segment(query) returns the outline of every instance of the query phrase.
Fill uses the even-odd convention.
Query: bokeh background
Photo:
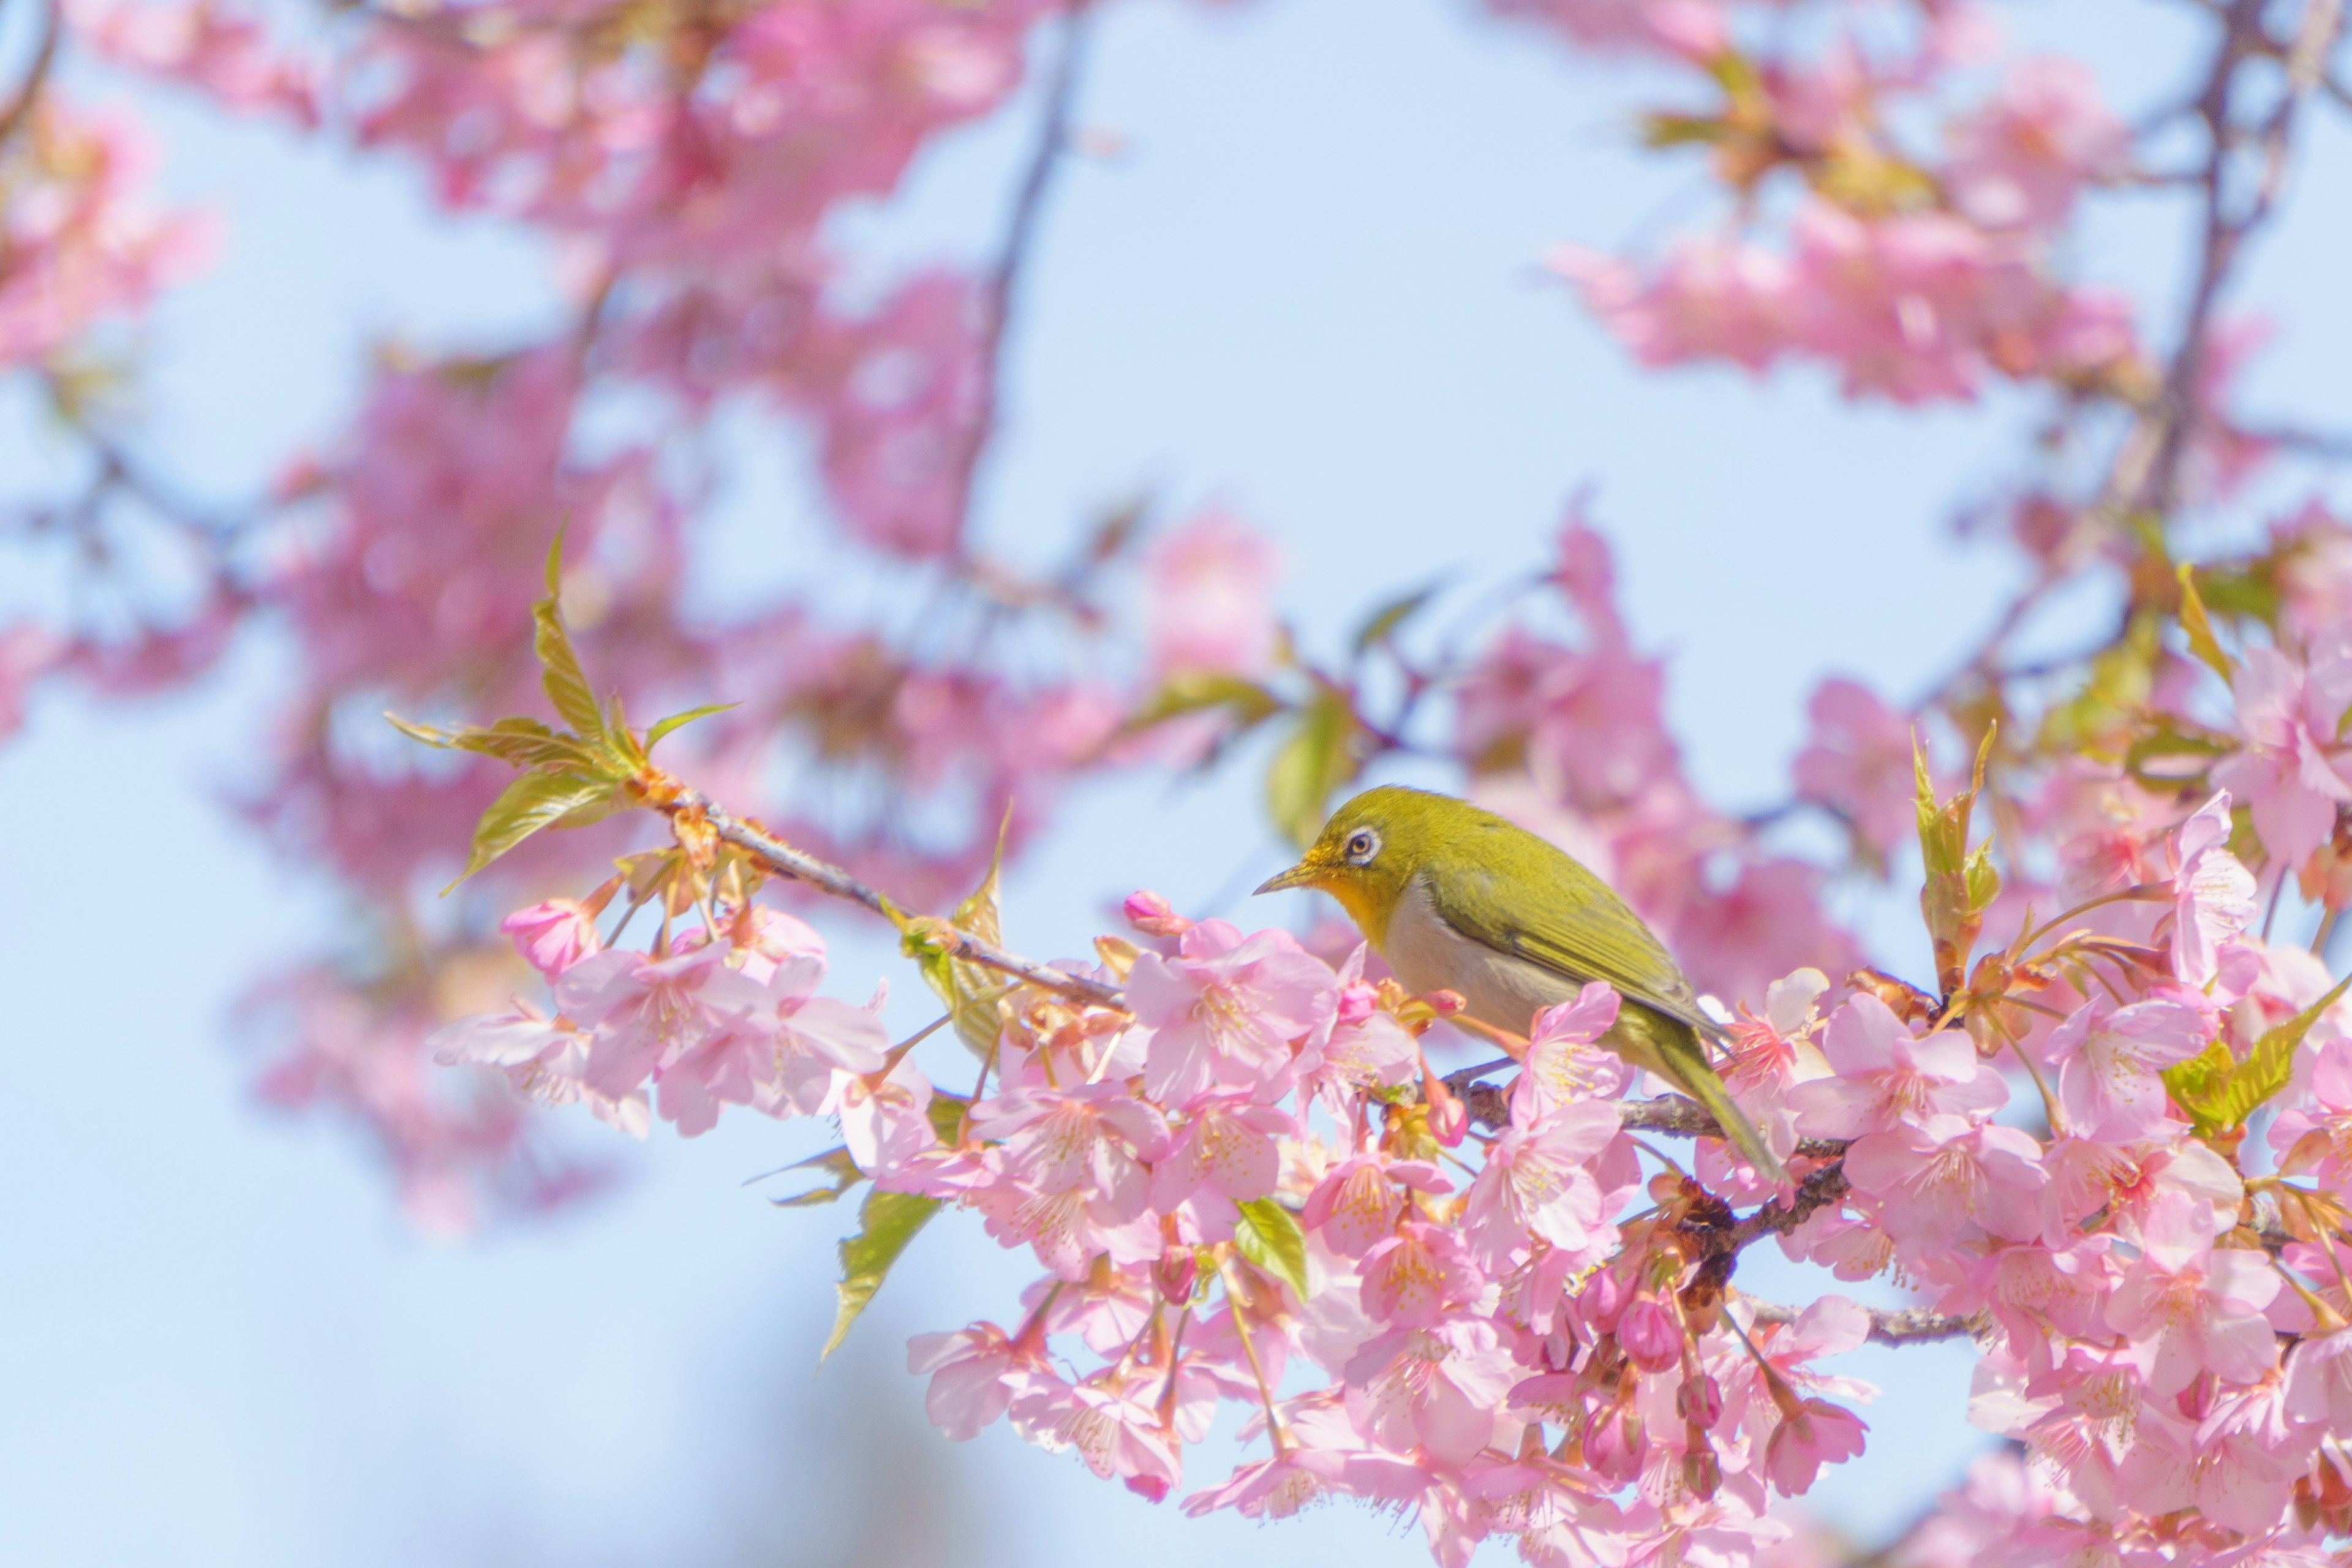
[[[449,1564],[1328,1563],[1423,1563],[1417,1528],[1335,1509],[1268,1528],[1154,1508],[996,1427],[959,1447],[929,1429],[901,1350],[907,1333],[1005,1313],[1024,1268],[952,1219],[929,1229],[834,1362],[817,1370],[844,1210],[777,1211],[751,1178],[817,1148],[823,1130],[731,1116],[703,1140],[630,1142],[581,1117],[569,1135],[611,1162],[611,1190],[569,1212],[449,1242],[411,1231],[356,1142],[259,1107],[232,1003],[254,973],[332,917],[320,889],[258,847],[230,807],[289,651],[260,626],[192,697],[100,710],[53,692],[0,757],[0,1026],[16,1104],[0,1142],[1,1563],[328,1568]],[[1378,598],[1442,573],[1465,597],[1534,568],[1574,494],[1614,542],[1636,636],[1669,655],[1672,715],[1697,784],[1729,805],[1770,798],[1802,736],[1804,698],[1823,673],[1854,672],[1897,697],[1923,688],[1981,630],[2012,566],[1955,526],[2014,458],[2026,410],[2002,399],[1922,415],[1842,405],[1820,374],[1637,373],[1541,264],[1560,241],[1615,246],[1688,214],[1629,127],[1643,80],[1444,0],[1281,0],[1222,7],[1130,0],[1104,16],[1080,106],[1086,145],[1049,209],[1018,329],[1007,431],[992,462],[980,527],[1011,554],[1129,493],[1229,504],[1282,541],[1286,606],[1306,640],[1329,646]],[[94,72],[77,90],[138,97],[165,136],[164,194],[226,215],[219,264],[167,299],[143,344],[142,438],[205,494],[244,496],[349,418],[370,352],[391,333],[437,350],[496,342],[559,311],[554,257],[514,229],[436,213],[410,170],[356,161]],[[1007,885],[1007,930],[1024,952],[1077,952],[1118,895],[1148,885],[1192,913],[1303,920],[1306,907],[1244,910],[1236,895],[1279,862],[1246,765],[1204,782],[1134,778],[1086,791]],[[2337,409],[2352,331],[2339,271],[2352,212],[2342,131],[2315,124],[2294,215],[2256,259],[2248,292],[2277,328],[2248,402]],[[1807,1500],[1827,1524],[1862,1543],[1890,1534],[1957,1475],[1982,1440],[1964,1425],[1965,1351],[1860,1352],[1832,1369],[1881,1382],[1869,1452]],[[928,153],[898,200],[848,217],[877,275],[991,242],[1034,109],[1028,99]],[[735,433],[709,605],[823,557],[804,453],[767,426]],[[2077,0],[1996,13],[2012,37],[2087,58],[2126,110],[2183,89],[2193,12]],[[2081,267],[2160,306],[2176,289],[2187,212],[2158,196],[2108,202],[2084,229]],[[867,927],[828,918],[844,994],[902,969]],[[1842,893],[1864,931],[1899,932],[1897,891]],[[0,465],[40,462],[37,424],[3,409]],[[2078,601],[2044,618],[2051,639],[2104,612]],[[1887,936],[1876,957],[1915,971],[1921,956]],[[903,990],[894,1025],[926,1021]]]

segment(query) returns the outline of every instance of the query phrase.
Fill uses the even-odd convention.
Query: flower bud
[[[1164,1300],[1171,1305],[1181,1306],[1191,1300],[1196,1286],[1199,1269],[1197,1251],[1190,1246],[1169,1248],[1153,1265],[1154,1279]]]
[[[1431,1133],[1440,1144],[1449,1148],[1460,1146],[1469,1123],[1466,1105],[1433,1073],[1425,1071],[1423,1087],[1429,1111],[1428,1123]]]
[[[1688,1424],[1701,1430],[1713,1429],[1721,1419],[1724,1403],[1719,1384],[1712,1375],[1703,1373],[1681,1383],[1676,1391],[1676,1411]]]
[[[1123,903],[1123,912],[1130,924],[1146,934],[1160,937],[1179,937],[1192,928],[1194,922],[1175,913],[1169,903],[1162,896],[1149,890],[1140,890],[1132,894]]]
[[[1589,1427],[1583,1443],[1586,1465],[1612,1489],[1634,1479],[1641,1468],[1643,1431],[1640,1418],[1626,1405],[1617,1405],[1602,1413]]]
[[[578,900],[556,898],[512,912],[499,922],[499,930],[513,938],[518,952],[531,966],[551,979],[583,958],[599,951],[601,943],[592,917]]]
[[[1603,1268],[1597,1271],[1577,1297],[1577,1308],[1584,1321],[1597,1333],[1607,1333],[1614,1329],[1630,1299],[1626,1284],[1612,1268]]]
[[[1685,1453],[1681,1461],[1683,1480],[1687,1489],[1701,1501],[1711,1500],[1719,1489],[1722,1478],[1720,1466],[1711,1449],[1702,1440]]]
[[[1655,1300],[1645,1298],[1635,1300],[1625,1311],[1615,1330],[1619,1343],[1629,1360],[1646,1372],[1657,1373],[1672,1369],[1681,1362],[1683,1343],[1681,1331],[1671,1314]]]

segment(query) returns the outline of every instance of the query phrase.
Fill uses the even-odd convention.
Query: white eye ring
[[[1378,832],[1369,827],[1362,827],[1350,835],[1345,845],[1345,858],[1350,865],[1362,866],[1369,864],[1378,854],[1381,847],[1381,841]]]

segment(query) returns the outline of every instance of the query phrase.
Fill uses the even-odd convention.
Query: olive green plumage
[[[1605,883],[1557,847],[1499,816],[1449,795],[1385,785],[1360,795],[1336,811],[1300,862],[1257,890],[1314,886],[1334,896],[1404,984],[1420,992],[1451,988],[1464,995],[1470,1017],[1524,1037],[1538,1009],[1572,998],[1587,982],[1602,981],[1619,992],[1624,1005],[1602,1042],[1633,1063],[1672,1083],[1707,1109],[1745,1157],[1769,1176],[1782,1169],[1753,1126],[1730,1099],[1708,1058],[1706,1041],[1721,1036],[1672,957],[1635,913]]]

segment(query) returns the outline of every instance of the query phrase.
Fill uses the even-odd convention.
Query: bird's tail
[[[1768,1180],[1786,1181],[1786,1171],[1756,1127],[1732,1098],[1710,1061],[1696,1031],[1684,1023],[1635,1005],[1623,1008],[1612,1035],[1633,1037],[1620,1043],[1621,1054],[1664,1078],[1706,1109],[1737,1151]]]

